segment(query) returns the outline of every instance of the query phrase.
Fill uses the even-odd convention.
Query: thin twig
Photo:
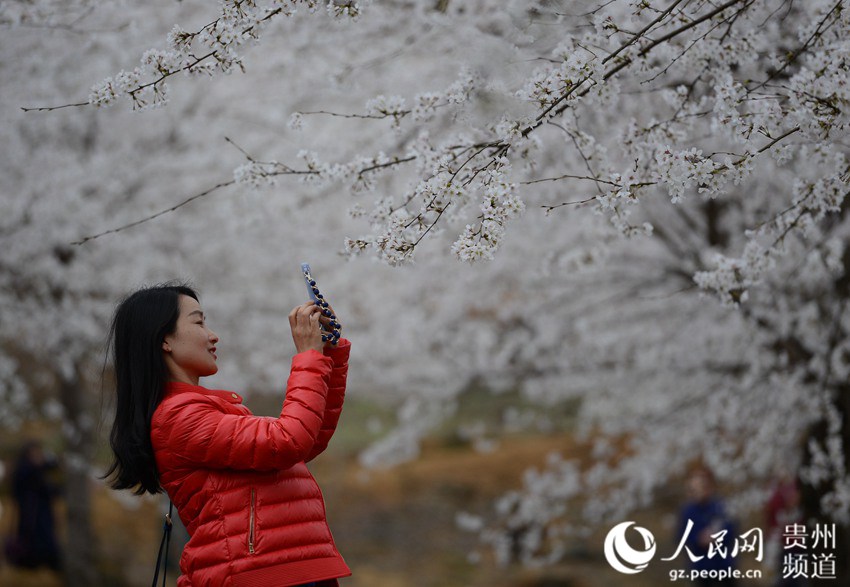
[[[552,182],[567,179],[575,179],[592,181],[606,184],[614,186],[618,186],[621,185],[608,180],[604,180],[597,177],[573,175],[569,174],[565,174],[560,176],[543,178],[521,182],[521,185],[531,185],[546,182]]]
[[[175,205],[144,218],[94,235],[87,236],[70,244],[75,245],[82,245],[89,241],[94,240],[103,236],[116,233],[140,225],[164,215],[173,212],[198,199],[206,196],[222,188],[236,184],[236,179],[220,183],[205,191],[190,197]],[[294,170],[283,164],[276,163],[280,169],[276,171],[268,172],[265,176],[272,177],[284,175],[317,175],[320,171],[312,170]],[[358,175],[399,164],[415,160],[415,156],[369,166],[358,171]],[[250,162],[261,165],[270,163],[257,161],[254,157],[228,137],[224,139],[239,150]]]
[[[358,176],[362,175],[365,173],[403,163],[412,161],[416,159],[416,155],[405,158],[399,159],[389,162],[380,164],[376,164],[362,169],[358,172]]]
[[[47,111],[51,111],[66,108],[73,107],[77,107],[88,106],[90,102],[80,102],[82,103],[68,104],[59,106],[49,107],[20,107],[25,112],[40,111],[38,112]]]
[[[103,236],[123,231],[145,223],[166,214],[174,211],[198,199],[206,196],[222,188],[235,184],[235,179],[217,184],[205,191],[194,195],[175,205],[145,218],[93,235],[85,237],[70,244],[75,245],[82,245],[89,241],[94,240]]]
[[[559,204],[551,205],[541,205],[541,208],[544,208],[546,211],[548,213],[557,208],[565,206],[578,205],[585,204],[593,201],[597,199],[597,196],[593,196],[586,199],[579,201],[568,202],[564,202]]]
[[[372,119],[383,119],[393,115],[386,114],[382,115],[347,114],[321,110],[317,111],[299,111],[298,113],[302,115],[326,115],[343,118]],[[412,111],[403,111],[398,114],[402,115],[408,114]]]
[[[229,143],[242,153],[248,160],[252,162],[256,162],[255,158],[249,154],[246,150],[241,147],[231,139],[225,135],[224,140]]]

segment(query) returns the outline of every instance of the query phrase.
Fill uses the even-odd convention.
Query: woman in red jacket
[[[178,587],[267,587],[311,585],[325,587],[338,585],[336,578],[351,575],[329,532],[321,492],[305,464],[325,449],[335,429],[343,404],[350,347],[348,339],[323,344],[320,324],[330,321],[312,301],[298,306],[288,315],[296,350],[280,415],[276,418],[253,416],[237,393],[200,387],[199,378],[217,373],[216,334],[208,327],[196,293],[184,285],[164,285],[139,290],[118,305],[111,331],[117,394],[116,414],[109,441],[116,457],[108,472],[114,489],[134,489],[137,494],[167,492],[191,536],[181,556]]]

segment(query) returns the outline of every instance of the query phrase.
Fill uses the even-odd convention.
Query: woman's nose
[[[218,336],[214,331],[210,330],[210,334],[209,337],[211,342],[215,343],[219,341],[219,337]]]

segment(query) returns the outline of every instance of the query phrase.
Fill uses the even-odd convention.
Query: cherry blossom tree
[[[23,136],[34,126],[115,124],[126,134],[110,140],[99,171],[136,152],[127,142],[164,136],[165,119],[210,153],[203,162],[185,156],[178,145],[153,158],[152,169],[173,157],[208,177],[202,184],[181,179],[178,165],[164,173],[183,195],[155,199],[149,189],[129,203],[101,190],[52,256],[86,257],[86,267],[116,266],[152,234],[165,240],[142,272],[163,274],[175,249],[201,274],[220,278],[222,312],[267,306],[280,272],[282,244],[334,263],[326,290],[346,288],[352,326],[367,341],[362,378],[405,400],[397,428],[362,457],[369,464],[415,457],[418,440],[448,412],[472,381],[482,380],[494,390],[513,388],[542,406],[580,400],[582,429],[594,446],[592,468],[555,456],[547,469],[526,475],[523,488],[504,497],[482,535],[502,560],[556,562],[581,526],[608,523],[651,503],[658,489],[699,458],[740,491],[737,508],[757,508],[764,496],[757,484],[789,461],[807,485],[809,514],[837,521],[846,536],[850,518],[848,349],[846,192],[850,170],[847,160],[848,12],[845,1],[731,0],[343,2],[223,0],[217,13],[209,8],[152,18],[137,7],[144,32],[112,31],[108,48],[86,48],[85,81],[77,59],[73,83],[17,98],[29,111],[19,124]],[[264,314],[248,313],[234,360],[235,371],[269,384],[280,375],[273,354],[250,340]],[[57,25],[55,3],[3,3],[0,15],[11,26]],[[254,128],[225,121],[216,131],[202,127],[203,113],[244,117]],[[219,234],[200,254],[188,234],[212,223]],[[371,256],[387,265],[337,264],[326,253],[335,247],[348,257]],[[80,281],[70,301],[97,300]],[[20,259],[47,259],[44,249],[34,248]],[[98,3],[78,2],[74,9],[85,15]],[[247,280],[263,286],[248,293],[238,288]],[[70,200],[44,196],[42,207]],[[31,214],[22,198],[16,217]],[[19,380],[8,391],[25,397]]]

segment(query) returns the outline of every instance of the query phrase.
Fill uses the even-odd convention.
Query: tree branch
[[[93,235],[84,237],[78,241],[74,241],[70,244],[78,246],[107,235],[123,231],[140,225],[176,210],[196,200],[206,196],[222,188],[230,186],[236,183],[234,179],[229,181],[220,183],[198,194],[194,195],[171,207],[139,220]]]

